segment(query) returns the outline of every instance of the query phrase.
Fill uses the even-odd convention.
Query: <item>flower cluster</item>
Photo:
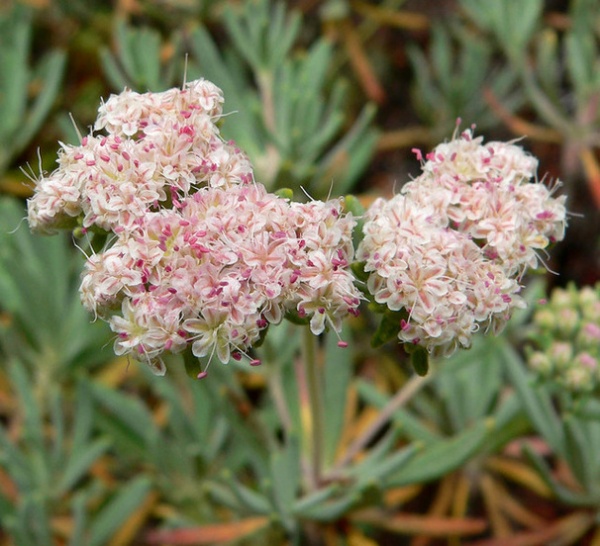
[[[554,383],[577,395],[596,393],[600,392],[600,283],[594,288],[585,286],[579,290],[572,284],[567,289],[559,288],[554,289],[548,302],[543,301],[534,314],[531,336],[536,342],[537,348],[528,350],[528,364],[540,379]]]
[[[422,174],[404,186],[401,193],[390,200],[377,199],[365,215],[364,238],[357,251],[357,258],[364,262],[364,271],[368,273],[367,288],[376,301],[393,311],[400,311],[398,338],[402,341],[421,345],[434,354],[450,355],[457,347],[469,347],[473,333],[483,327],[497,333],[503,328],[513,309],[525,305],[519,295],[519,280],[528,267],[536,268],[539,260],[538,252],[564,236],[566,222],[565,197],[554,198],[551,191],[542,183],[532,183],[538,162],[514,144],[494,142],[484,145],[481,137],[473,138],[470,131],[465,131],[459,137],[438,146],[425,159],[416,151],[422,162]]]
[[[357,312],[360,296],[348,267],[353,258],[352,232],[355,222],[351,215],[343,213],[341,201],[294,203],[267,192],[263,186],[255,182],[247,158],[231,143],[222,142],[216,123],[221,113],[221,90],[202,80],[162,93],[139,94],[128,91],[110,98],[100,109],[95,129],[108,131],[106,136],[86,136],[79,146],[63,146],[57,171],[40,180],[29,204],[29,219],[32,229],[45,232],[80,222],[83,227],[110,232],[110,244],[87,259],[80,289],[83,305],[108,323],[116,334],[115,353],[129,354],[148,363],[159,374],[166,370],[161,356],[165,351],[178,352],[190,346],[194,355],[224,362],[244,356],[270,323],[278,323],[288,311],[308,320],[313,334],[320,334],[328,325],[339,333],[344,316]]]
[[[217,187],[251,182],[252,168],[245,155],[231,143],[222,141],[216,122],[220,118],[223,99],[220,89],[206,80],[197,80],[186,85],[184,89],[172,89],[165,92],[140,94],[127,90],[119,95],[112,95],[99,109],[95,131],[106,130],[107,135],[88,135],[76,146],[62,144],[58,160],[59,168],[37,185],[35,194],[28,204],[29,226],[35,231],[48,233],[60,228],[73,227],[81,216],[83,228],[95,226],[108,231],[129,229],[150,210],[170,205],[199,187],[206,186]]]

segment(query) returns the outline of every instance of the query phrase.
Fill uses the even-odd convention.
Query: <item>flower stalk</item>
[[[328,479],[333,479],[339,476],[352,461],[376,436],[390,421],[396,411],[407,404],[423,387],[427,385],[435,374],[431,368],[429,372],[426,376],[416,375],[412,376],[404,386],[393,396],[379,413],[376,418],[366,429],[361,435],[357,437],[347,450],[342,458],[328,474]]]
[[[316,339],[309,328],[305,326],[303,333],[302,357],[308,396],[309,416],[306,438],[310,461],[308,475],[310,489],[317,489],[321,481],[322,473],[324,438],[324,408],[322,386],[323,388],[323,379],[317,358]]]

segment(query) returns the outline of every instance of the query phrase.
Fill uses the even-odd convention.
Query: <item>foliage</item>
[[[32,35],[33,27],[31,10],[17,3],[14,7],[0,9],[0,79],[0,115],[3,119],[0,128],[0,174],[4,173],[10,164],[35,136],[47,116],[57,97],[65,62],[65,53],[57,49],[50,50],[33,65],[31,61]]]
[[[489,86],[490,91],[502,102],[505,108],[512,112],[522,105],[522,96],[515,91],[516,74],[510,65],[497,68],[492,61],[494,51],[490,44],[474,34],[468,28],[454,26],[448,29],[445,25],[437,24],[432,30],[429,58],[416,46],[409,47],[408,51],[415,75],[415,83],[413,89],[413,100],[418,113],[427,122],[447,134],[453,127],[457,118],[468,120],[476,119],[480,130],[497,124],[496,117],[487,104],[485,95],[482,90]]]
[[[100,57],[104,71],[113,88],[121,90],[127,87],[133,89],[156,91],[162,91],[175,85],[179,67],[178,59],[180,55],[181,40],[178,34],[170,41],[171,50],[165,66],[161,62],[162,55],[161,38],[159,32],[151,28],[144,28],[138,29],[130,27],[122,20],[117,20],[114,32],[117,52],[114,56],[107,46],[100,51]]]
[[[341,77],[329,82],[332,65],[332,45],[322,37],[303,52],[295,51],[293,47],[298,40],[302,22],[298,12],[286,13],[284,4],[261,0],[246,3],[241,10],[226,9],[224,19],[225,25],[232,47],[219,51],[205,28],[199,26],[191,33],[191,48],[196,66],[190,66],[190,73],[206,77],[221,87],[228,98],[227,107],[237,113],[235,123],[229,124],[226,135],[231,137],[248,153],[260,180],[268,187],[289,187],[297,190],[301,186],[315,198],[327,195],[333,179],[336,193],[342,194],[348,191],[362,173],[373,150],[376,134],[370,123],[374,115],[373,105],[366,105],[352,123],[348,123],[344,110],[344,97],[347,93],[347,85]]]
[[[99,323],[89,324],[90,318],[81,305],[78,293],[79,277],[82,261],[81,257],[73,253],[68,238],[63,237],[47,240],[31,237],[24,223],[24,209],[11,199],[4,196],[0,201],[0,298],[4,319],[0,328],[0,350],[6,359],[15,358],[49,382],[72,378],[80,368],[88,369],[106,361],[110,352],[110,334],[104,326]],[[39,362],[45,362],[41,368]]]
[[[250,369],[243,362],[212,366],[209,382],[197,381],[186,354],[172,357],[166,377],[155,377],[136,363],[113,357],[113,333],[82,309],[78,292],[83,256],[69,237],[40,238],[28,233],[21,197],[29,193],[17,168],[29,162],[51,170],[46,154],[54,157],[56,137],[69,142],[80,137],[63,123],[71,109],[127,88],[160,91],[202,76],[223,88],[228,118],[221,131],[249,155],[259,181],[295,200],[358,192],[345,198],[345,208],[361,216],[373,193],[390,193],[393,183],[409,179],[411,147],[439,141],[460,117],[494,135],[530,136],[527,145],[561,157],[567,194],[582,192],[600,207],[598,36],[598,0],[573,0],[561,14],[539,2],[458,0],[449,14],[419,6],[410,12],[401,1],[312,3],[259,0],[216,2],[159,1],[119,2],[111,12],[103,2],[13,1],[0,6],[0,271],[0,545],[255,544],[371,545],[404,541],[414,546],[438,543],[496,546],[503,544],[599,544],[600,470],[600,405],[594,396],[574,398],[557,383],[542,382],[526,365],[534,312],[518,313],[499,337],[477,336],[471,349],[427,363],[413,357],[424,377],[414,373],[409,355],[392,343],[400,316],[390,311],[380,323],[367,307],[343,327],[344,350],[331,332],[316,340],[304,336],[305,326],[286,323],[271,327],[256,355],[264,365]],[[551,281],[545,276],[526,293],[532,309]],[[585,250],[592,257],[600,242],[597,232]],[[301,363],[313,362],[314,378]],[[575,186],[580,171],[587,187]],[[88,251],[86,237],[76,243]]]

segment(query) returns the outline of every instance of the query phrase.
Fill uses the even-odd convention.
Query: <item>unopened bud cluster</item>
[[[587,286],[578,290],[573,284],[566,288],[558,288],[554,289],[548,302],[541,303],[533,316],[532,332],[531,336],[537,346],[528,350],[528,364],[540,379],[551,382],[575,394],[583,394],[600,393],[600,283],[595,288]]]

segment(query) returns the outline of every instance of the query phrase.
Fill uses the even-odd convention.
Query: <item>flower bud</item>
[[[595,301],[587,301],[582,304],[582,312],[583,318],[592,322],[596,323],[600,323],[600,300]]]
[[[548,351],[548,356],[553,363],[557,370],[565,370],[570,366],[573,356],[573,348],[570,342],[554,341]]]
[[[599,366],[598,358],[596,358],[587,352],[580,352],[576,357],[574,363],[574,367],[578,367],[586,369],[593,371],[597,370]]]
[[[566,289],[558,288],[553,291],[551,298],[551,306],[555,309],[568,308],[573,305],[572,296]]]
[[[579,295],[579,303],[584,310],[588,305],[592,305],[600,303],[600,297],[599,290],[594,288],[590,286],[586,286],[581,289]]]
[[[557,332],[561,337],[566,338],[570,337],[576,332],[580,324],[580,315],[575,309],[568,307],[564,307],[558,312],[557,319]]]
[[[594,388],[594,384],[592,380],[592,375],[590,370],[580,367],[575,367],[566,371],[563,377],[563,383],[568,390],[578,393],[585,393],[592,392]]]
[[[531,369],[536,372],[543,377],[549,377],[552,375],[554,368],[553,364],[549,356],[545,353],[541,351],[535,351],[530,355],[528,359],[528,363]]]
[[[577,342],[582,348],[589,349],[595,349],[600,352],[600,327],[597,323],[591,322],[584,323],[579,332],[577,338]]]
[[[534,317],[534,322],[538,327],[543,329],[553,331],[557,326],[557,319],[554,311],[551,308],[545,307],[535,312]]]

